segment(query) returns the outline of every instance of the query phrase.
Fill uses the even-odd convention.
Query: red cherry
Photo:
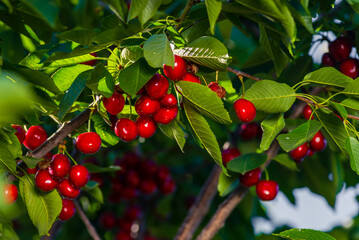
[[[29,174],[36,174],[38,170],[38,169],[37,165],[35,168],[27,168],[26,172]]]
[[[164,107],[166,108],[160,108],[160,109],[154,116],[154,121],[160,124],[166,125],[173,121],[176,117],[178,113],[178,106],[171,108]]]
[[[163,195],[164,194],[167,195],[173,193],[176,187],[175,182],[174,183],[173,179],[168,179],[165,181],[161,184],[160,183],[159,189]]]
[[[127,118],[122,118],[118,120],[115,127],[115,132],[118,137],[122,140],[126,142],[129,142],[137,138],[138,134],[137,130],[137,126],[135,122]]]
[[[314,150],[309,147],[308,153],[308,157],[310,157],[316,152]]]
[[[234,104],[234,109],[240,121],[245,122],[250,122],[255,118],[256,114],[256,109],[252,102],[249,101],[244,99],[238,99]]]
[[[132,167],[136,167],[140,160],[140,157],[134,152],[127,152],[123,157],[123,164],[124,162],[125,166]]]
[[[118,225],[120,229],[126,232],[131,232],[132,225],[134,224],[134,221],[130,221],[127,219],[122,219],[124,218],[120,219],[118,222]]]
[[[149,96],[154,99],[158,99],[158,100],[164,97],[167,93],[169,86],[168,80],[162,75],[157,73],[147,82],[146,86],[146,90]]]
[[[340,62],[348,58],[352,49],[352,44],[350,40],[346,37],[339,37],[334,41],[329,44],[329,52],[332,58],[335,60]]]
[[[263,201],[269,201],[274,199],[277,195],[279,191],[279,187],[277,183],[275,181],[271,180],[261,180],[263,181],[259,181],[256,186],[256,192],[259,199]]]
[[[303,115],[305,119],[309,120],[311,118],[312,121],[314,119],[314,115],[312,115],[312,110],[310,106],[310,105],[307,104],[304,108],[303,111]]]
[[[130,233],[123,231],[119,231],[116,235],[116,240],[132,240]]]
[[[181,81],[186,81],[196,83],[201,84],[201,81],[199,77],[193,74],[189,73],[187,73],[183,78]]]
[[[116,217],[113,213],[109,212],[106,212],[101,215],[99,220],[101,227],[102,225],[105,229],[109,230],[115,227],[117,222]]]
[[[109,98],[104,98],[103,101],[104,106],[107,111],[108,112],[113,115],[116,115],[122,111],[124,107],[125,103],[125,99],[122,94],[118,93],[119,92],[114,92],[112,96]]]
[[[155,134],[157,127],[157,126],[156,122],[152,120],[152,118],[147,117],[139,116],[136,121],[138,135],[141,137],[145,138],[149,138],[153,136]]]
[[[261,169],[259,168],[255,168],[257,169],[254,169],[245,173],[244,175],[240,175],[239,177],[240,181],[241,184],[247,187],[250,187],[256,185],[259,181],[261,177]]]
[[[240,137],[244,140],[250,140],[260,135],[261,131],[261,127],[256,123],[252,122],[253,123],[243,124],[241,125],[240,130]]]
[[[86,167],[82,165],[76,165],[70,168],[69,179],[72,184],[77,188],[81,188],[85,186],[87,183],[89,179],[89,173]]]
[[[240,151],[238,149],[232,148],[228,148],[230,149],[222,150],[222,161],[224,166],[226,166],[228,162],[237,157],[241,155]]]
[[[122,198],[129,200],[135,199],[136,198],[138,194],[135,188],[130,187],[126,186],[125,186],[120,193]]]
[[[52,157],[51,165],[50,166],[53,172],[53,176],[58,179],[61,179],[67,176],[70,170],[71,164],[69,160],[65,155],[61,154],[57,154]]]
[[[145,160],[140,163],[139,170],[141,177],[151,178],[156,174],[157,170],[157,165],[154,161],[150,160]]]
[[[124,218],[130,221],[134,221],[139,219],[142,218],[143,214],[141,209],[137,206],[133,206],[129,207],[126,211],[125,216],[124,214]]]
[[[309,151],[308,144],[306,143],[304,143],[290,152],[290,154],[291,158],[297,162],[299,161],[301,162],[308,154],[308,149]]]
[[[141,181],[140,185],[140,189],[142,193],[149,195],[154,193],[157,189],[157,187],[156,182],[150,179],[145,179]]]
[[[75,205],[74,204],[72,200],[66,199],[62,199],[62,208],[59,217],[60,220],[64,221],[68,220],[72,218],[76,211]]]
[[[58,184],[57,189],[62,196],[69,199],[74,199],[78,197],[80,193],[80,190],[74,187],[68,179],[64,179]]]
[[[170,79],[174,81],[177,81],[183,78],[187,71],[187,66],[185,60],[179,56],[175,55],[175,58],[174,67],[169,66],[165,65],[164,66],[163,70],[165,75]]]
[[[138,174],[135,170],[130,170],[126,172],[125,176],[125,180],[128,186],[133,187],[134,187],[134,188],[138,186],[140,182],[140,178]]]
[[[327,141],[323,135],[320,131],[318,131],[311,140],[310,143],[310,149],[320,152],[321,151],[326,147],[327,143]]]
[[[340,72],[347,76],[352,78],[354,79],[358,77],[359,72],[358,63],[357,65],[357,60],[350,58],[351,59],[344,60],[339,66],[339,68]]]
[[[170,176],[170,169],[169,171],[168,167],[164,166],[159,166],[157,171],[156,176],[157,181],[162,182],[166,181]]]
[[[141,95],[145,94],[145,86],[144,86],[139,90],[138,91],[136,94],[137,95]]]
[[[225,89],[222,87],[217,84],[219,83],[214,82],[210,82],[208,85],[209,88],[217,94],[219,98],[224,98],[226,93]]]
[[[110,113],[109,118],[109,119],[111,123],[111,129],[114,131],[115,126],[118,120],[117,116],[115,115],[111,115]]]
[[[26,134],[25,140],[23,142],[24,146],[30,150],[34,150],[36,149],[46,141],[48,136],[47,135],[46,131],[40,126],[31,126],[28,130]]]
[[[166,107],[173,108],[171,107],[176,107],[177,105],[177,101],[176,97],[172,94],[168,94],[162,98],[160,104],[162,105],[160,106]]]
[[[90,66],[94,66],[95,65],[97,60],[95,58],[94,60],[90,60],[82,63],[81,64]],[[94,53],[90,53],[90,55],[94,56],[92,57],[97,57],[97,53],[95,51]]]
[[[10,205],[14,203],[17,199],[18,195],[18,190],[16,186],[12,184],[3,184],[2,188],[3,194],[2,194],[4,197],[4,201],[6,205]]]
[[[135,109],[137,113],[141,116],[147,116],[149,117],[154,115],[160,109],[160,105],[159,101],[153,99],[146,95],[142,95],[136,102],[135,105]]]
[[[335,62],[332,57],[331,57],[329,53],[325,53],[324,55],[323,53],[322,60],[322,65],[325,66],[331,67],[335,67]]]
[[[97,152],[98,152],[101,147],[101,142],[102,142],[100,137],[97,133],[93,132],[87,132],[79,135],[76,140],[76,145],[79,151],[85,154],[93,154]]]
[[[40,169],[37,173],[35,177],[35,183],[38,188],[39,189],[45,192],[47,192],[51,191],[57,187],[58,183],[58,181],[53,178],[47,169]]]
[[[26,136],[26,133],[24,129],[19,125],[11,125],[13,129],[14,128],[16,130],[15,134],[18,139],[21,145],[24,141]]]

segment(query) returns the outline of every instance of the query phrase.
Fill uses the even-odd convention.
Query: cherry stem
[[[74,164],[74,165],[78,165],[76,161],[74,159],[68,152],[65,148],[64,150],[65,154],[71,159]]]
[[[263,171],[265,172],[265,178],[268,182],[269,178],[269,174],[267,169],[266,167]]]

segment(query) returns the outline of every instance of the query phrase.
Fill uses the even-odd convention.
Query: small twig
[[[244,72],[240,71],[239,70],[228,67],[227,70],[228,72],[232,72],[233,73],[237,76],[240,77],[238,76],[243,76],[256,81],[260,81],[263,80],[259,78]]]
[[[88,232],[93,239],[96,240],[101,240],[101,239],[98,234],[96,230],[90,222],[88,218],[81,208],[78,202],[75,199],[74,203],[76,208],[77,213],[83,222],[86,227]]]
[[[176,30],[178,30],[180,26],[180,25],[184,20],[190,11],[193,6],[194,6],[196,1],[194,0],[187,0],[187,2],[178,20],[178,24],[175,26]]]
[[[61,227],[60,221],[55,221],[57,222],[54,222],[49,232],[49,235],[44,235],[46,236],[41,237],[41,240],[53,240],[56,236]]]

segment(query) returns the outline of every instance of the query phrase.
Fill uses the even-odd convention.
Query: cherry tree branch
[[[74,203],[76,208],[76,210],[79,216],[83,222],[86,227],[88,232],[93,239],[96,240],[101,240],[101,239],[98,234],[96,230],[89,220],[86,215],[83,211],[78,202],[75,199]]]
[[[187,0],[187,2],[178,20],[178,24],[175,28],[178,30],[180,25],[184,20],[189,13],[192,7],[196,4],[196,0]]]
[[[61,222],[59,221],[55,221],[49,232],[49,235],[44,235],[46,236],[41,237],[41,240],[52,240],[56,237],[57,233],[60,230],[61,226]]]

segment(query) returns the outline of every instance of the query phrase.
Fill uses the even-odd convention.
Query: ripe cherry
[[[168,167],[164,166],[159,166],[157,171],[156,176],[157,181],[162,182],[166,181],[166,179],[170,178],[170,169],[169,171]]]
[[[321,151],[326,147],[327,143],[327,141],[323,135],[320,131],[318,131],[311,140],[310,143],[310,147],[312,150],[320,152]]]
[[[96,59],[92,59],[94,60],[90,60],[82,63],[81,64],[90,66],[94,66],[95,65],[97,60]],[[97,57],[97,53],[95,51],[94,53],[90,53],[91,56],[96,57]]]
[[[311,157],[315,152],[310,146],[308,152],[308,157]]]
[[[255,118],[256,114],[256,109],[252,102],[249,101],[244,99],[238,99],[234,104],[234,109],[240,121],[245,122],[250,122]]]
[[[131,167],[136,167],[140,160],[140,157],[134,152],[128,152],[124,154],[123,159],[123,163],[126,165],[124,166]]]
[[[136,198],[138,194],[135,188],[130,187],[126,186],[124,187],[123,187],[121,192],[120,193],[121,197],[127,200],[131,200]],[[118,193],[117,194],[118,196]]]
[[[118,137],[122,140],[126,142],[129,142],[137,138],[138,134],[137,130],[137,126],[135,122],[127,118],[122,118],[118,120],[115,127],[115,132]]]
[[[325,53],[324,55],[323,53],[322,60],[322,65],[324,66],[331,67],[335,67],[335,62],[332,57],[331,57],[329,53]]]
[[[142,95],[136,102],[135,105],[135,109],[137,113],[141,116],[147,116],[149,117],[154,115],[160,109],[160,105],[159,101],[153,99],[146,95]]]
[[[30,150],[34,150],[44,143],[47,139],[48,136],[47,135],[46,131],[40,126],[31,126],[27,131],[25,139],[23,143],[27,149],[28,148]]]
[[[219,83],[214,82],[210,82],[208,85],[209,88],[217,94],[219,98],[224,98],[226,93],[225,89],[222,87],[217,84]]]
[[[52,170],[52,174],[55,178],[60,179],[61,179],[67,176],[70,170],[71,164],[69,160],[65,155],[61,154],[57,154],[52,157],[51,165],[50,166]]]
[[[137,172],[138,171],[132,170],[128,170],[125,175],[125,181],[128,186],[133,187],[134,187],[134,188],[138,186],[140,182],[140,178]]]
[[[157,127],[156,121],[155,123],[152,118],[147,117],[139,116],[136,121],[138,135],[141,137],[146,138],[152,137],[155,134]]]
[[[6,205],[10,205],[16,201],[18,196],[18,191],[17,187],[13,184],[3,184],[2,188],[3,194],[0,194],[4,196],[4,201]]]
[[[79,135],[76,140],[76,145],[79,151],[85,154],[93,154],[97,152],[98,152],[101,147],[101,142],[102,142],[100,137],[97,133],[93,132],[86,132]]]
[[[13,129],[14,128],[16,130],[15,134],[18,139],[21,145],[24,141],[26,136],[26,133],[24,129],[19,125],[11,125]]]
[[[277,195],[279,191],[279,187],[277,183],[275,181],[271,180],[261,180],[263,181],[259,181],[256,186],[256,193],[260,200],[265,201],[269,201],[274,199]]]
[[[150,178],[151,178],[156,174],[157,170],[157,165],[154,161],[149,159],[149,160],[142,161],[139,166],[139,170],[141,177]]]
[[[245,173],[244,175],[240,175],[239,177],[240,181],[241,184],[247,187],[250,187],[256,185],[259,181],[261,177],[261,169],[259,168],[255,168],[257,169],[254,169]]]
[[[134,221],[139,219],[142,218],[143,214],[141,209],[137,206],[131,206],[126,210],[126,214],[125,212],[124,218],[130,221]]]
[[[189,73],[187,73],[182,80],[182,81],[186,81],[196,83],[201,84],[201,81],[199,77],[193,74]]]
[[[308,149],[309,151],[308,144],[306,143],[304,143],[290,152],[290,155],[293,160],[294,160],[298,163],[302,161],[308,154]]]
[[[101,214],[99,221],[101,226],[102,225],[105,229],[109,230],[115,227],[117,222],[116,217],[113,213],[109,212],[108,212]]]
[[[261,130],[260,126],[256,123],[252,122],[253,123],[242,124],[240,128],[240,135],[241,139],[246,140],[250,140],[260,135],[261,134]]]
[[[176,97],[172,94],[168,94],[162,98],[160,102],[161,106],[166,107],[173,108],[171,107],[176,107],[177,105],[177,101]]]
[[[164,74],[170,79],[174,81],[178,81],[178,80],[182,79],[187,72],[187,66],[185,60],[179,56],[175,55],[175,58],[174,67],[169,66],[165,65],[164,66],[163,71],[164,69]]]
[[[132,240],[130,233],[123,231],[119,231],[116,235],[116,240]]]
[[[160,124],[166,125],[173,121],[176,117],[178,112],[178,107],[176,106],[177,107],[167,108],[169,107],[161,108],[154,116],[154,121]]]
[[[158,100],[164,97],[167,93],[169,86],[168,80],[162,75],[157,73],[147,82],[146,87],[147,94],[150,95],[148,96],[154,99],[158,99]]]
[[[357,62],[357,60],[350,58],[351,59],[344,60],[339,66],[339,68],[340,72],[347,76],[352,78],[354,79],[358,77],[359,72],[359,68]]]
[[[234,148],[228,148],[230,149],[222,150],[222,161],[224,166],[226,166],[228,163],[229,162],[233,159],[241,155],[240,151],[238,149]]]
[[[314,119],[314,115],[312,115],[312,110],[310,106],[310,105],[307,104],[304,108],[302,113],[303,113],[304,118],[308,120],[310,119],[312,120]]]
[[[57,189],[62,196],[69,199],[74,199],[78,197],[80,193],[80,190],[73,186],[69,180],[68,179],[64,179],[58,184]]]
[[[76,211],[75,205],[74,204],[72,200],[66,199],[62,199],[62,208],[59,217],[60,220],[64,221],[68,220],[72,218]]]
[[[76,165],[70,168],[69,179],[72,184],[77,188],[81,188],[85,186],[87,183],[89,179],[89,173],[86,167],[82,165]]]
[[[352,49],[352,44],[350,40],[346,37],[339,37],[334,41],[329,44],[329,52],[332,58],[335,60],[340,62],[348,58]]]
[[[174,181],[172,180],[174,179],[167,179],[167,180],[161,183],[159,187],[159,189],[161,192],[161,193],[166,195],[170,194],[175,191],[176,186]]]
[[[118,93],[119,92],[114,92],[112,96],[109,98],[104,98],[103,101],[104,106],[107,111],[108,112],[113,115],[116,115],[122,111],[124,107],[125,103],[125,99],[122,94]]]
[[[153,180],[149,179],[143,179],[142,181],[141,179],[140,188],[141,192],[148,195],[153,194],[157,189],[156,181],[155,183]]]
[[[33,168],[29,168],[25,171],[29,174],[36,174],[38,170],[38,167],[37,166]]]
[[[40,169],[37,173],[35,177],[35,183],[38,188],[39,189],[45,192],[47,192],[51,191],[57,187],[58,183],[58,181],[53,178],[47,169]]]

